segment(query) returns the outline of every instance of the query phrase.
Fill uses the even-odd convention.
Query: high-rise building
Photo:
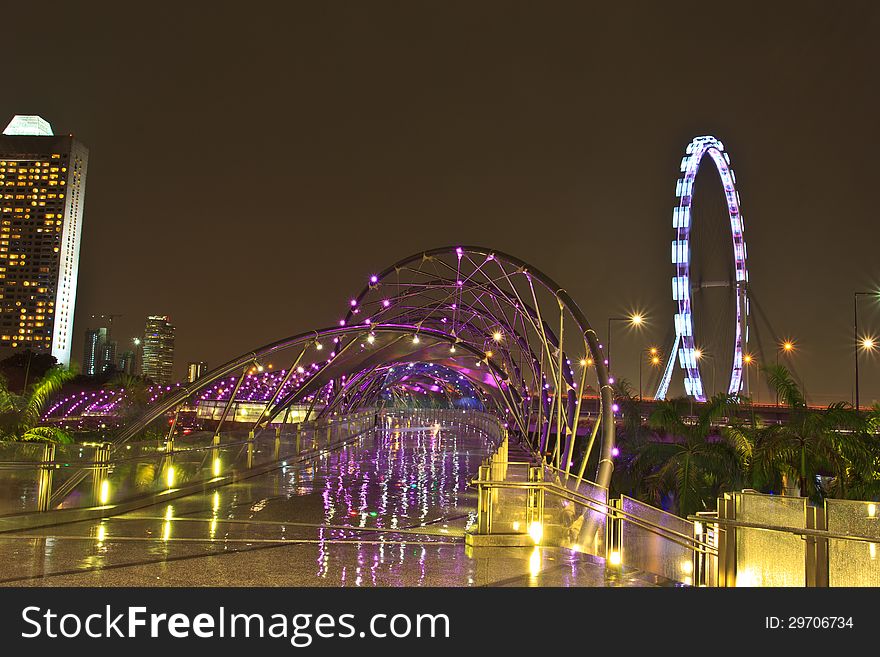
[[[190,383],[194,382],[207,373],[208,369],[207,363],[201,361],[196,362],[189,362],[187,368],[187,381]]]
[[[159,384],[169,384],[172,378],[175,328],[170,322],[170,316],[148,316],[142,344],[143,352],[142,372],[144,376]]]
[[[101,366],[100,371],[103,373],[113,371],[117,368],[117,361],[116,357],[117,351],[117,342],[113,340],[108,340],[103,344],[101,355]]]
[[[84,200],[88,161],[88,149],[70,135],[55,136],[49,123],[40,117],[16,115],[9,123],[0,138],[0,355],[9,355],[16,351],[29,349],[37,353],[50,353],[62,364],[69,365],[70,358]]]
[[[137,356],[135,351],[131,350],[121,352],[119,356],[118,365],[118,370],[123,373],[133,376],[137,374]]]
[[[109,336],[109,330],[104,327],[86,330],[82,370],[84,374],[91,376],[101,373],[103,370],[103,361],[104,345],[106,344]]]

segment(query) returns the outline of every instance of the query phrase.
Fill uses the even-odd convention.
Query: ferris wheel
[[[747,256],[739,194],[736,189],[736,178],[723,143],[712,135],[693,138],[680,164],[681,175],[676,184],[677,205],[673,211],[673,227],[676,232],[672,242],[671,257],[676,272],[672,279],[672,298],[678,308],[674,316],[674,341],[654,399],[666,399],[677,361],[684,373],[684,393],[698,401],[707,401],[707,391],[711,395],[724,391],[732,396],[743,393],[744,356],[747,352],[749,310]],[[714,165],[700,168],[707,155]]]

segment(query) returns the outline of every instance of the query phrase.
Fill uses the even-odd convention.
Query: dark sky
[[[117,338],[140,333],[147,313],[169,314],[177,326],[178,372],[187,359],[206,359],[212,366],[265,342],[335,321],[369,274],[408,254],[443,244],[476,243],[507,251],[541,268],[568,289],[603,335],[606,318],[638,307],[652,320],[641,336],[614,337],[618,367],[637,378],[635,349],[664,339],[672,319],[670,245],[675,183],[684,146],[697,134],[715,134],[729,148],[743,204],[753,292],[778,332],[797,339],[796,368],[816,402],[850,398],[852,386],[852,291],[880,286],[877,225],[880,6],[877,2],[639,3],[538,2],[302,2],[19,3],[3,9],[3,69],[0,115],[39,113],[60,133],[72,132],[91,149],[81,257],[74,358],[81,360],[82,338],[90,313],[119,312]],[[880,359],[862,367],[862,402],[880,398]],[[868,332],[880,333],[880,312],[867,300],[860,318]]]

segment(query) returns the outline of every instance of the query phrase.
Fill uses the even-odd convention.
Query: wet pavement
[[[356,442],[302,465],[284,467],[225,487],[110,518],[0,534],[0,586],[636,586],[652,585],[651,580],[638,574],[607,571],[601,559],[554,548],[468,548],[464,542],[464,529],[476,516],[476,492],[468,484],[492,449],[485,435],[473,428],[404,427],[371,431]]]

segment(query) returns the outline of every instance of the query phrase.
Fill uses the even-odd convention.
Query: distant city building
[[[100,371],[103,373],[116,370],[117,364],[117,360],[116,356],[117,352],[117,341],[109,340],[104,343],[101,354],[101,362]]]
[[[0,136],[0,357],[28,349],[38,353],[49,353],[66,366],[70,361],[83,209],[89,150],[71,136],[55,136],[49,123],[40,117],[16,115]]]
[[[172,379],[175,328],[170,322],[170,316],[148,316],[146,323],[142,347],[143,351],[142,372],[144,376],[159,384],[169,384]]]
[[[131,350],[121,352],[119,356],[118,365],[118,370],[123,373],[133,376],[137,375],[137,355],[135,351]]]
[[[190,383],[194,382],[207,373],[208,367],[206,363],[202,361],[197,362],[192,362],[188,363],[187,372],[187,381]]]
[[[103,371],[103,358],[104,348],[109,336],[109,329],[104,327],[90,329],[86,331],[82,369],[83,374],[93,376]]]

